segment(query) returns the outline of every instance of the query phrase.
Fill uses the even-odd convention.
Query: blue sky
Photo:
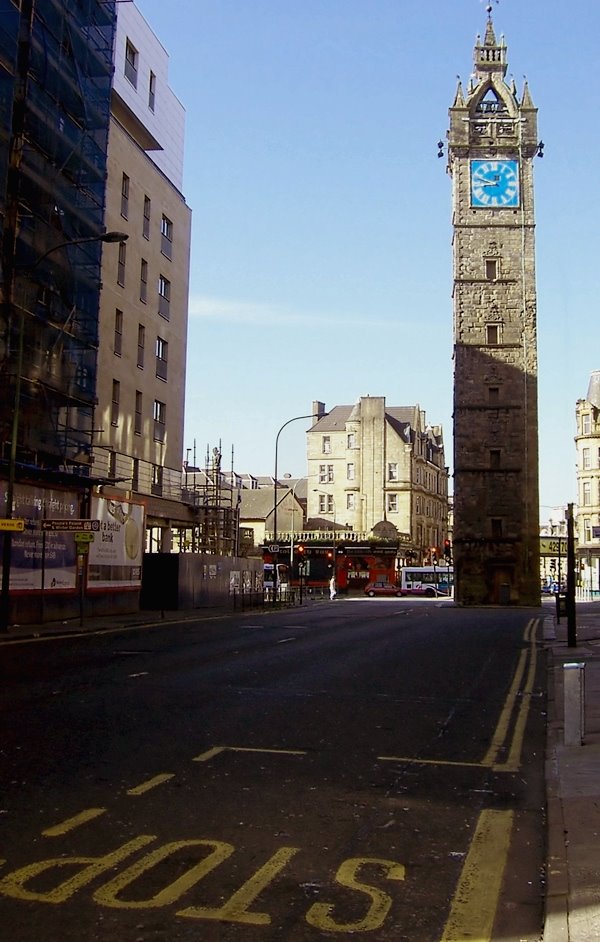
[[[385,396],[388,405],[421,405],[430,423],[443,425],[448,465],[452,465],[452,407],[451,194],[445,159],[437,159],[437,141],[445,136],[458,76],[468,83],[475,37],[486,28],[485,2],[462,0],[137,0],[137,5],[170,54],[170,86],[186,108],[185,196],[193,211],[185,445],[202,465],[207,450],[221,443],[226,468],[258,474],[273,473],[276,431],[290,418],[310,413],[313,399],[332,406],[353,403],[362,395]],[[546,155],[535,162],[536,191],[541,518],[546,520],[555,506],[576,500],[574,403],[586,395],[590,373],[600,367],[598,348],[598,301],[600,297],[598,64],[599,3],[549,5],[546,0],[502,0],[493,13],[496,35],[505,34],[510,72],[520,91],[527,76]],[[279,472],[305,475],[305,421],[290,424],[279,438]]]

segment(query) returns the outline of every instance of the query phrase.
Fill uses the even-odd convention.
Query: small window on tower
[[[491,518],[491,535],[493,539],[501,539],[503,535],[503,522],[501,518]]]
[[[500,328],[498,324],[487,324],[486,327],[486,344],[491,345],[498,345],[500,341]]]
[[[497,280],[498,274],[498,261],[495,259],[485,259],[485,276],[487,281],[493,281]]]
[[[499,402],[500,394],[499,386],[488,387],[488,395],[490,404],[494,404]]]
[[[490,469],[496,470],[500,468],[501,453],[499,449],[491,449],[489,453]]]

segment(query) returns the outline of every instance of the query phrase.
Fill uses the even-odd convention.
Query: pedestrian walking
[[[336,588],[335,577],[333,574],[329,582],[330,600],[334,600],[336,597]]]

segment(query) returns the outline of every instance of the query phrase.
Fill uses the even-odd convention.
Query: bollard
[[[585,678],[585,663],[563,663],[564,697],[564,744],[568,746],[578,746],[582,745],[584,733]]]

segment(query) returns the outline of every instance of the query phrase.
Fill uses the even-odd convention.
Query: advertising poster
[[[57,591],[74,590],[76,586],[76,550],[73,532],[42,532],[41,520],[64,519],[77,519],[79,515],[79,496],[76,492],[41,488],[31,485],[16,484],[14,489],[12,518],[24,519],[25,528],[23,532],[12,533],[11,552],[10,588],[13,591]],[[0,517],[6,514],[6,486],[1,490]],[[6,537],[2,534],[1,541]]]
[[[144,546],[144,506],[127,500],[98,496],[92,497],[91,517],[100,521],[99,531],[94,534],[94,541],[89,545],[88,566],[88,589],[97,589],[139,588],[141,584],[142,565]]]

